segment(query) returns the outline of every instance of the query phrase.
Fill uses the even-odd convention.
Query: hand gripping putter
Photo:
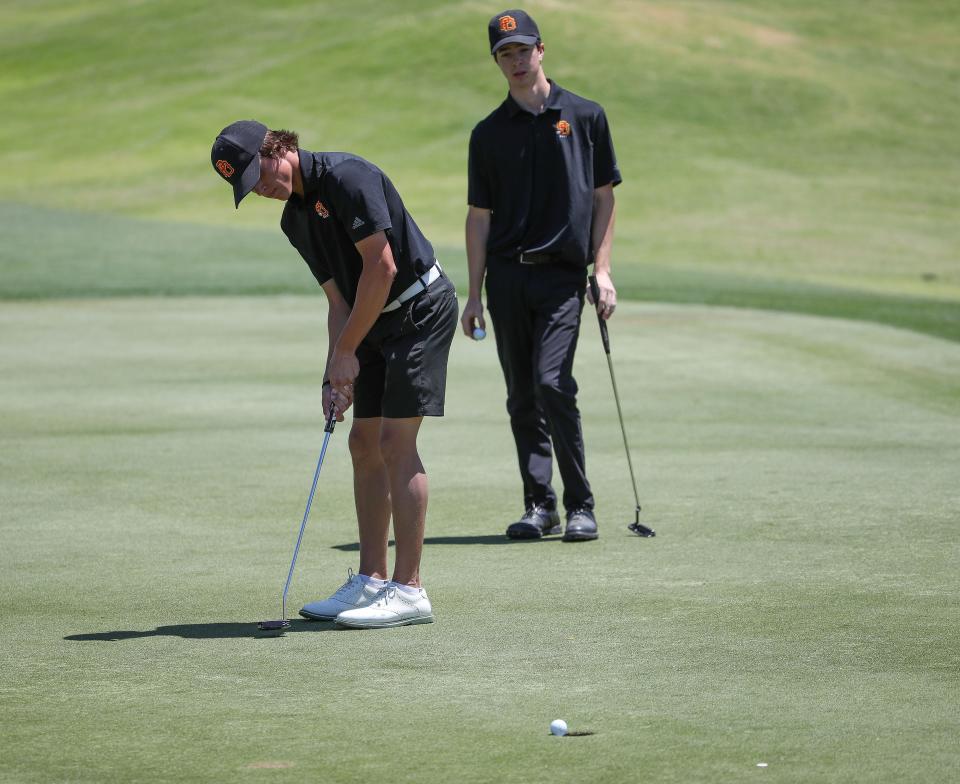
[[[290,627],[290,622],[286,617],[286,604],[288,591],[290,586],[302,539],[309,515],[325,453],[336,423],[335,408],[332,404],[324,429],[325,434],[305,510],[282,595],[282,612],[280,620],[259,621],[258,628],[263,631],[277,635],[282,635],[286,629]]]
[[[629,530],[642,537],[652,537],[656,535],[654,530],[640,523],[639,518],[641,510],[630,452],[615,377],[611,356],[608,330],[606,322],[598,310],[597,314],[601,336],[610,374],[622,434],[635,500],[635,521],[628,526]],[[591,275],[588,279],[591,292],[595,306],[599,301],[599,289],[595,276]]]

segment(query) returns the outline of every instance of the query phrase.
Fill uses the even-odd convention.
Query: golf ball
[[[550,732],[556,736],[565,736],[568,731],[567,723],[561,719],[556,719],[550,723]]]
[[[473,328],[473,339],[478,341],[483,340],[486,336],[485,330],[479,327]]]

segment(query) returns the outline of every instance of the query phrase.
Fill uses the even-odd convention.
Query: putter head
[[[646,526],[639,522],[639,516],[641,509],[638,505],[635,514],[635,521],[629,525],[627,529],[639,536],[647,538],[656,536],[656,532],[653,529]]]
[[[290,627],[290,620],[271,620],[269,621],[260,621],[258,624],[258,630],[265,632],[270,636],[280,636],[284,634],[285,630]]]

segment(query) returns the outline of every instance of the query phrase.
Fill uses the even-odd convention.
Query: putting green
[[[432,488],[423,573],[439,622],[383,632],[348,632],[300,622],[282,639],[256,639],[254,622],[274,616],[322,436],[318,396],[325,326],[321,297],[6,302],[0,310],[0,494],[0,597],[5,633],[0,647],[1,781],[504,781],[738,781],[761,775],[788,782],[946,780],[957,771],[958,631],[957,477],[960,464],[960,344],[870,324],[706,307],[623,304],[612,326],[614,359],[647,522],[659,531],[652,541],[631,537],[632,497],[607,370],[594,323],[586,322],[576,370],[602,538],[593,544],[506,543],[500,532],[519,510],[518,484],[493,342],[455,341],[446,419],[426,422],[421,445]],[[357,557],[345,426],[333,435],[292,591],[293,608],[336,587]],[[559,739],[547,735],[554,717],[591,736]]]

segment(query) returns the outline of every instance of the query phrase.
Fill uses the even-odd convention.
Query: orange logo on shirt
[[[330,213],[326,206],[322,202],[318,200],[315,205],[315,209],[318,215],[322,218],[328,218]]]
[[[499,18],[499,28],[501,32],[510,32],[517,29],[517,24],[514,17],[508,15]]]
[[[235,169],[231,164],[224,160],[218,160],[215,165],[215,167],[220,174],[225,178],[229,179],[234,173]]]
[[[554,126],[556,130],[558,136],[565,137],[571,136],[571,127],[569,122],[564,120],[560,120]]]

